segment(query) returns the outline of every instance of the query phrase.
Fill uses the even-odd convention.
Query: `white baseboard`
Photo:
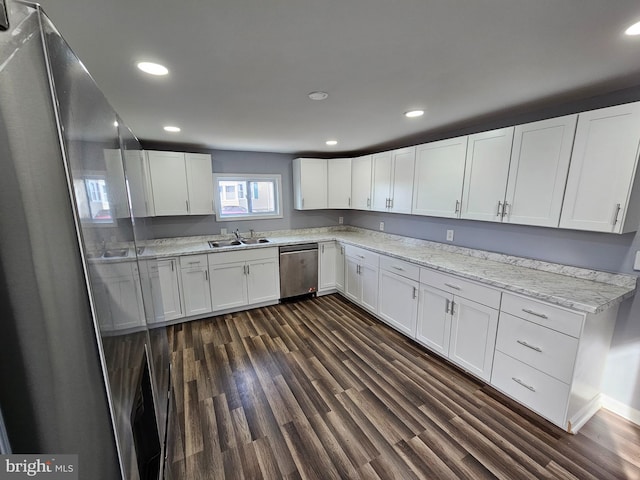
[[[605,395],[601,395],[601,399],[602,407],[640,426],[640,410],[635,409],[617,400],[612,398]]]

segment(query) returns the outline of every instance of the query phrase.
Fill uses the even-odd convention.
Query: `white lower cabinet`
[[[581,313],[515,294],[505,293],[502,302],[491,385],[567,431],[575,433],[599,408],[600,385],[617,313],[616,307],[597,314]]]
[[[208,313],[212,311],[211,298],[211,292],[209,282],[209,271],[207,259],[207,255],[189,255],[180,258],[180,273],[182,285],[185,315],[190,316]]]
[[[358,304],[374,313],[377,313],[378,299],[378,285],[379,255],[368,250],[353,246],[347,244],[345,252],[345,282],[344,293],[346,297]]]
[[[336,242],[333,241],[329,242],[322,242],[318,244],[318,248],[319,252],[318,257],[318,295],[322,295],[326,293],[330,293],[336,290],[337,260],[337,247]]]
[[[378,316],[397,330],[411,337],[415,337],[418,307],[419,268],[404,261],[385,256],[380,256],[380,264],[378,302]]]
[[[171,320],[184,317],[184,312],[182,307],[181,294],[178,272],[178,258],[158,259],[158,270],[159,282],[161,291],[164,316],[164,320]]]
[[[491,288],[461,279],[422,268],[420,272],[420,296],[415,339],[419,342],[438,353],[446,357],[467,371],[486,381],[490,380],[498,321],[498,310],[500,303],[500,292]]]
[[[137,266],[134,262],[120,262],[116,263],[95,265],[92,269],[93,276],[96,280],[92,287],[100,329],[106,332],[142,327],[145,323],[144,310]]]
[[[257,249],[214,253],[208,255],[212,307],[212,311],[219,311],[279,300],[280,287],[278,255],[278,248],[261,248]]]

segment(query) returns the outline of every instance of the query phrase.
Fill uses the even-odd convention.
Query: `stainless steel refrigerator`
[[[10,450],[14,453],[79,454],[79,479],[158,478],[162,473],[169,402],[169,354],[165,328],[153,328],[163,314],[153,307],[161,303],[155,258],[143,249],[150,235],[139,183],[143,158],[139,142],[107,102],[89,74],[38,5],[12,0],[0,0],[0,323],[0,407]]]

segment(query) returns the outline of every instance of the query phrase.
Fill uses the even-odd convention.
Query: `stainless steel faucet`
[[[234,234],[236,237],[236,239],[240,240],[239,228],[238,230],[237,228],[234,232]]]

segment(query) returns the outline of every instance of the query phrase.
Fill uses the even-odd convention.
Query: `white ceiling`
[[[288,152],[349,152],[459,123],[500,111],[516,112],[541,104],[640,85],[640,37],[623,36],[623,29],[640,19],[640,2],[633,0],[171,0],[41,0],[41,5],[88,69],[118,113],[141,140],[195,144],[218,149]],[[144,60],[162,63],[171,70],[167,77],[151,77],[135,69],[136,62]],[[424,117],[407,120],[402,112],[419,107],[428,111]],[[330,93],[329,100],[310,101],[306,94],[317,89]],[[182,127],[180,134],[169,134],[161,128],[168,124]],[[332,137],[340,142],[333,148],[323,143]]]

